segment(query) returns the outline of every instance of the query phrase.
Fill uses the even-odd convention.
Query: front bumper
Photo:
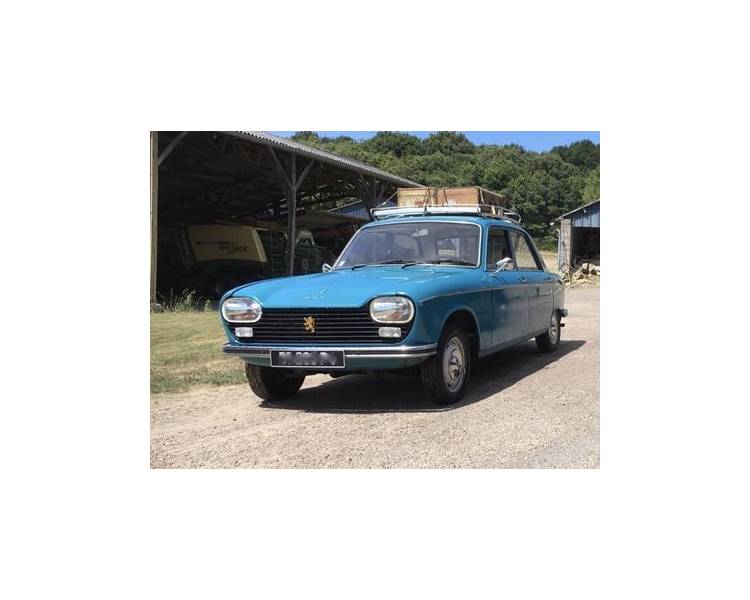
[[[437,352],[437,344],[414,346],[399,345],[395,346],[353,346],[349,347],[337,346],[323,346],[279,345],[269,346],[237,345],[228,343],[223,346],[223,352],[227,354],[236,355],[246,362],[254,365],[271,367],[270,354],[272,350],[285,351],[343,351],[345,358],[345,368],[336,370],[350,371],[365,370],[387,370],[415,366],[423,362]],[[319,367],[310,367],[311,370],[326,370]]]

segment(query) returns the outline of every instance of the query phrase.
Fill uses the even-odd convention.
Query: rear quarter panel
[[[554,295],[554,309],[560,309],[564,308],[565,294],[565,288],[562,282],[558,279],[554,285],[553,293]]]

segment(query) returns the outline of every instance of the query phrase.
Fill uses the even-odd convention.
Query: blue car
[[[326,373],[333,376],[386,370],[417,369],[425,396],[438,404],[452,404],[461,399],[467,389],[472,361],[534,338],[540,351],[549,352],[558,349],[563,317],[567,316],[562,279],[547,270],[529,234],[512,220],[484,214],[480,208],[430,207],[414,209],[387,208],[376,212],[376,220],[358,229],[332,267],[325,264],[322,273],[260,281],[233,289],[221,299],[221,317],[229,341],[223,352],[239,356],[245,363],[247,378],[254,393],[264,400],[289,398],[299,390],[307,374]]]

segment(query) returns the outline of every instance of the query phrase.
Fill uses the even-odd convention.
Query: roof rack
[[[438,215],[442,214],[455,215],[474,215],[500,219],[509,221],[518,224],[521,220],[520,215],[516,212],[496,205],[480,204],[469,204],[465,205],[449,205],[414,207],[387,207],[371,209],[371,214],[374,220],[380,220],[388,218],[427,215]]]

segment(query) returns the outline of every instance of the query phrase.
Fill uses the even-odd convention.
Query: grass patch
[[[154,313],[150,314],[151,356],[151,369],[150,373],[151,393],[183,391],[197,385],[224,385],[245,383],[245,379],[242,361],[234,357],[223,355],[221,349],[226,339],[217,311],[177,312]]]

